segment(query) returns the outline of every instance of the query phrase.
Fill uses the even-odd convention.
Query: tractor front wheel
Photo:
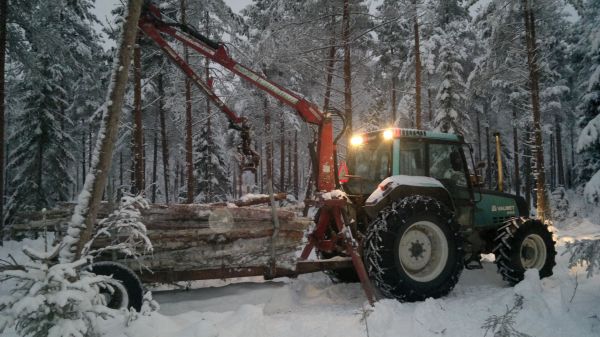
[[[553,239],[552,234],[547,226],[538,220],[522,218],[514,218],[498,229],[498,234],[495,240],[494,252],[495,256],[495,262],[499,272],[507,282],[513,285],[521,281],[524,277],[525,270],[530,269],[537,269],[541,278],[551,276],[555,261],[556,252]]]
[[[368,228],[363,250],[365,263],[369,275],[384,296],[404,301],[419,301],[431,297],[437,298],[448,294],[456,284],[463,269],[463,255],[462,238],[458,230],[459,226],[454,220],[452,212],[439,201],[429,197],[416,195],[405,198],[383,209]]]

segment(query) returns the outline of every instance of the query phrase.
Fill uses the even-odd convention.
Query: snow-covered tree
[[[8,203],[9,213],[25,208],[38,208],[52,206],[57,202],[70,199],[74,173],[73,156],[75,128],[73,118],[80,118],[93,112],[91,106],[98,103],[100,81],[103,62],[103,54],[98,44],[99,38],[90,25],[97,19],[89,12],[93,5],[91,1],[58,1],[54,2],[42,2],[37,5],[22,7],[29,12],[20,14],[37,18],[24,24],[31,30],[15,38],[21,38],[11,48],[26,49],[14,53],[16,61],[23,65],[22,80],[18,90],[22,104],[22,110],[14,112],[12,131],[9,136],[9,168],[14,174],[10,176],[11,196]]]
[[[584,195],[589,203],[600,204],[600,29],[597,24],[597,19],[600,14],[600,3],[593,1],[586,1],[581,20],[582,33],[580,42],[577,46],[581,72],[581,82],[582,94],[578,108],[580,119],[579,123],[583,128],[577,143],[577,149],[581,157],[578,167],[579,180],[585,184]]]

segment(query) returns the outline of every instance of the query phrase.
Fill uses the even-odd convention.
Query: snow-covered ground
[[[534,337],[553,336],[600,336],[600,274],[588,279],[583,268],[567,269],[568,255],[563,255],[565,242],[577,238],[584,238],[600,232],[600,221],[573,217],[556,225],[559,237],[557,263],[552,277],[540,281],[533,273],[515,287],[508,287],[496,272],[491,256],[484,257],[484,270],[464,271],[459,283],[448,297],[416,303],[402,303],[392,300],[379,300],[372,309],[368,306],[359,284],[334,284],[322,273],[301,276],[297,279],[279,279],[272,281],[250,278],[231,281],[193,282],[191,290],[167,290],[167,286],[155,290],[154,297],[160,304],[160,310],[148,316],[140,315],[128,325],[119,320],[110,320],[103,323],[106,336],[154,337],[242,336],[246,337],[279,336],[344,336],[455,336],[466,337],[487,335],[483,325],[490,316],[503,314],[515,304],[516,294],[523,297],[522,309],[516,311],[514,327],[517,331]],[[5,257],[8,253],[17,254],[23,243],[10,242],[0,250],[0,256]],[[6,331],[5,336],[15,336],[14,331]],[[40,245],[40,241],[34,242],[28,240],[27,244]]]

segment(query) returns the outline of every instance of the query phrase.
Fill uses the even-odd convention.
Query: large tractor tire
[[[127,309],[132,308],[139,312],[142,306],[144,291],[142,283],[135,273],[128,268],[120,264],[112,262],[97,262],[88,267],[89,271],[97,275],[109,276],[113,277],[109,281],[110,289],[104,288],[100,291],[101,295],[105,297],[107,307],[114,309]]]
[[[446,206],[437,200],[426,196],[415,195],[404,198],[381,210],[378,216],[369,226],[363,246],[365,266],[373,282],[384,296],[402,301],[419,301],[430,297],[437,298],[448,294],[457,283],[464,266],[462,239],[459,230],[459,225],[455,222],[453,214]]]
[[[524,277],[525,270],[530,269],[538,269],[540,278],[548,277],[552,275],[552,270],[555,265],[555,258],[556,254],[555,245],[551,232],[548,227],[539,220],[522,218],[514,218],[498,229],[498,234],[494,241],[495,241],[494,251],[496,264],[499,272],[506,281],[513,285],[521,281]]]

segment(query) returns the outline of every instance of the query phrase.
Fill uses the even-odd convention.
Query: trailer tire
[[[369,275],[380,292],[386,297],[395,298],[401,301],[420,301],[430,297],[437,298],[448,294],[455,286],[464,267],[462,237],[452,211],[439,201],[427,196],[413,195],[395,202],[381,210],[368,227],[363,249],[365,265]]]
[[[135,273],[125,266],[117,263],[105,261],[107,262],[98,262],[93,264],[88,267],[89,271],[97,275],[111,276],[111,279],[108,283],[112,289],[101,288],[100,293],[106,297],[106,306],[112,309],[132,308],[137,311],[141,310],[143,301],[144,289],[142,283]]]
[[[556,254],[555,245],[552,234],[547,225],[536,219],[518,218],[514,218],[498,229],[498,234],[494,240],[494,247],[495,261],[498,271],[509,284],[514,285],[523,280],[526,269],[538,269],[540,278],[551,276],[553,267],[556,265],[555,258]]]

